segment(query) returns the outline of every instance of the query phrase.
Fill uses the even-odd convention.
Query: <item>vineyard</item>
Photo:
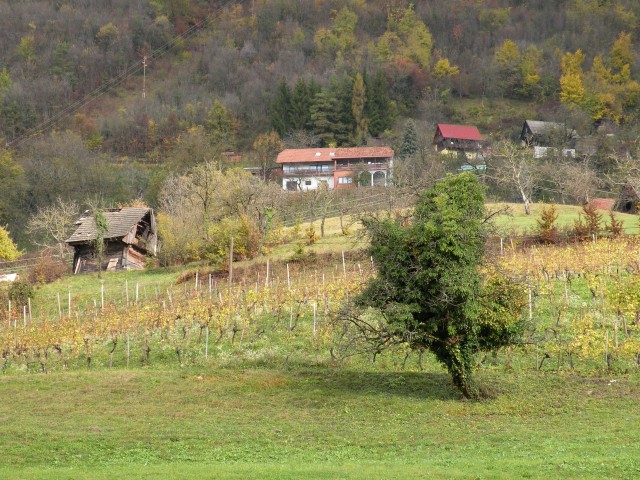
[[[374,271],[369,259],[353,253],[345,257],[344,253],[320,259],[314,267],[296,263],[268,262],[244,272],[221,273],[191,270],[184,273],[168,288],[149,282],[124,280],[119,290],[104,288],[104,281],[95,279],[98,294],[90,301],[80,302],[72,290],[59,292],[51,298],[49,308],[32,314],[30,299],[23,305],[3,305],[0,311],[0,350],[2,354],[2,371],[21,370],[46,372],[69,368],[135,367],[159,362],[180,365],[211,363],[223,365],[273,365],[326,363],[356,357],[370,361],[387,356],[399,368],[421,368],[423,360],[401,345],[384,352],[370,351],[354,337],[339,315]],[[587,373],[607,371],[623,372],[640,366],[640,239],[631,236],[555,246],[518,247],[511,242],[486,260],[486,268],[493,275],[505,275],[517,279],[528,294],[528,328],[522,344],[482,359],[484,366],[503,365],[525,369],[572,370]]]
[[[21,368],[45,372],[83,363],[88,367],[144,365],[171,357],[179,364],[190,363],[233,355],[237,360],[247,357],[259,362],[274,356],[286,358],[328,350],[333,334],[333,320],[340,309],[371,274],[371,265],[358,263],[348,265],[343,254],[343,262],[323,271],[307,269],[295,264],[265,264],[265,271],[256,271],[256,278],[240,277],[234,282],[232,273],[223,278],[211,273],[193,271],[182,275],[178,280],[179,284],[163,290],[152,284],[125,284],[117,297],[110,301],[103,284],[99,297],[88,303],[77,305],[71,291],[59,293],[54,300],[56,315],[45,314],[40,317],[32,315],[30,299],[17,309],[11,303],[1,308],[0,347],[3,359],[2,370]]]

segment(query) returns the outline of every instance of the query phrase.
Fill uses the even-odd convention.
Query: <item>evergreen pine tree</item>
[[[403,131],[401,144],[399,154],[399,158],[409,158],[415,155],[419,150],[419,143],[417,134],[415,124],[412,120],[407,120]]]
[[[385,130],[391,130],[395,114],[395,109],[393,103],[388,97],[386,83],[383,75],[380,70],[372,80],[367,76],[363,76],[365,87],[366,96],[365,113],[369,120],[369,132],[372,136],[377,137],[381,135]]]
[[[311,107],[313,103],[313,93],[303,78],[299,78],[294,87],[291,100],[291,127],[295,130],[301,130],[309,127],[311,123]]]
[[[355,129],[353,137],[353,143],[356,145],[365,145],[368,132],[368,119],[365,114],[364,110],[366,97],[364,82],[362,75],[357,73],[353,83],[352,98],[352,112],[355,122]]]
[[[269,111],[270,122],[272,129],[276,131],[281,136],[285,135],[292,128],[291,121],[292,95],[290,88],[284,78],[279,85],[278,90],[274,99],[270,106]]]

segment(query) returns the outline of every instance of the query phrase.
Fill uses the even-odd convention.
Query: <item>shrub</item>
[[[606,225],[605,230],[612,236],[616,238],[622,236],[624,227],[624,223],[622,219],[619,219],[613,211],[610,211],[609,214],[610,220],[610,224]]]
[[[307,245],[313,245],[318,240],[313,223],[309,225],[309,226],[305,233],[306,241]]]
[[[17,280],[13,282],[9,288],[9,299],[17,306],[28,305],[28,299],[34,297],[34,289],[32,284],[26,280]]]
[[[258,228],[245,216],[240,216],[240,218],[224,218],[219,222],[212,225],[209,230],[209,235],[210,241],[206,248],[206,257],[209,262],[214,265],[220,265],[227,261],[232,237],[234,242],[233,244],[234,260],[242,260],[252,258],[258,254],[260,249],[260,234]]]
[[[557,243],[558,229],[556,223],[558,216],[557,207],[553,202],[551,204],[544,206],[540,215],[540,218],[536,220],[538,227],[537,235],[541,242],[549,244],[550,243]]]
[[[69,270],[68,266],[62,262],[54,260],[51,256],[46,256],[41,258],[32,266],[31,266],[27,272],[27,280],[32,284],[43,284],[50,283],[64,276]]]
[[[588,239],[598,235],[601,231],[601,226],[602,214],[598,212],[598,211],[593,203],[588,203],[582,206],[583,211],[574,223],[574,235],[580,239]]]

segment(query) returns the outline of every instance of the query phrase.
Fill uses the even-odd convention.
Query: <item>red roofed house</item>
[[[443,154],[453,154],[457,155],[459,151],[464,154],[468,159],[475,159],[482,148],[483,138],[476,126],[466,126],[443,124],[437,124],[433,142],[437,151]]]
[[[324,181],[330,189],[348,188],[358,185],[386,186],[391,176],[394,152],[390,147],[355,147],[351,148],[326,148],[288,149],[281,152],[277,158],[277,163],[282,165],[282,184],[284,190],[316,190]]]

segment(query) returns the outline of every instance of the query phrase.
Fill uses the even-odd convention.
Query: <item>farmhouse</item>
[[[108,228],[104,234],[104,250],[102,264],[98,265],[98,260],[96,244],[98,232],[94,215],[88,215],[81,218],[76,222],[77,229],[65,242],[74,248],[73,273],[97,271],[99,266],[101,270],[134,269],[143,269],[145,257],[149,255],[155,255],[157,247],[157,232],[155,216],[153,210],[149,208],[133,207],[106,209],[104,214]]]
[[[282,185],[284,190],[316,190],[324,183],[330,189],[351,188],[357,186],[386,186],[390,179],[393,166],[394,151],[389,147],[383,147],[323,148],[295,149],[286,149],[277,156],[277,163],[282,165]]]
[[[552,151],[561,148],[563,157],[575,157],[575,147],[578,136],[575,130],[568,128],[565,124],[552,122],[529,120],[525,120],[520,136],[521,145],[526,146],[533,147],[535,158],[542,158]]]
[[[475,158],[482,149],[483,138],[476,126],[469,126],[442,124],[437,124],[433,142],[436,150],[442,154],[455,154],[462,153],[469,159]]]

